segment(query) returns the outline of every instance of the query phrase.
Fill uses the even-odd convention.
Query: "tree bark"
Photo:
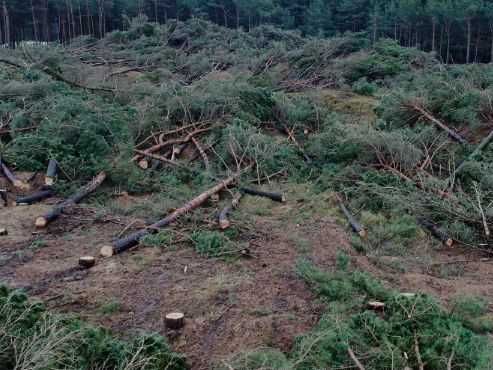
[[[446,132],[453,139],[458,142],[462,144],[467,144],[467,141],[459,134],[447,126],[435,117],[429,112],[418,104],[407,104],[407,106],[440,128]]]
[[[429,221],[424,219],[418,219],[418,223],[430,232],[433,236],[439,240],[445,245],[449,247],[451,247],[454,243],[453,239],[451,238],[444,232],[438,227],[436,225]]]
[[[136,232],[124,238],[117,240],[111,245],[101,247],[101,255],[104,257],[108,257],[122,253],[137,245],[142,238],[150,234],[155,233],[160,229],[168,226],[182,216],[191,211],[199,207],[213,195],[233,184],[240,175],[241,173],[239,172],[222,181],[215,186],[204,192],[188,202],[180,208],[176,210],[163,219],[153,224],[147,228]]]
[[[51,197],[55,194],[54,190],[50,188],[46,188],[27,196],[23,197],[18,197],[16,200],[15,205],[19,206],[20,205],[30,205]]]
[[[49,212],[43,216],[41,216],[36,219],[35,226],[38,228],[42,228],[46,227],[49,223],[55,220],[67,209],[73,206],[81,201],[86,197],[93,192],[103,183],[106,178],[106,172],[101,172],[88,184],[82,188],[76,193],[71,196],[64,201],[58,204]]]
[[[242,192],[249,195],[258,196],[268,198],[274,201],[283,203],[287,201],[286,200],[285,196],[281,193],[276,193],[260,191],[255,189],[247,188],[243,187],[239,190]]]

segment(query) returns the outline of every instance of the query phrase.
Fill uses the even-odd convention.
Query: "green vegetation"
[[[447,312],[430,296],[419,294],[401,294],[385,287],[367,274],[359,271],[349,269],[345,258],[339,255],[339,268],[333,272],[326,272],[314,267],[309,261],[301,261],[298,267],[299,274],[314,288],[317,293],[327,304],[327,311],[313,331],[298,338],[292,352],[286,355],[274,350],[266,350],[238,355],[230,362],[234,369],[305,369],[351,367],[355,365],[355,361],[350,357],[349,350],[353,352],[366,369],[419,368],[420,363],[431,369],[459,368],[464,369],[488,369],[492,366],[490,353],[491,345],[486,338],[476,334],[471,321],[478,320],[485,313],[484,303],[477,299],[460,299],[451,313]],[[386,305],[382,312],[372,310],[367,306],[370,301],[378,301]]]
[[[155,370],[167,368],[177,370],[186,368],[184,359],[170,350],[164,338],[157,335],[138,334],[130,341],[125,341],[113,338],[107,330],[90,326],[78,320],[54,315],[47,312],[42,304],[29,301],[26,295],[18,291],[10,290],[4,287],[0,287],[0,369],[81,369],[142,369]]]

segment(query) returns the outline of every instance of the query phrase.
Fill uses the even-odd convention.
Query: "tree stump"
[[[179,312],[173,312],[175,313],[170,313],[165,316],[165,322],[166,326],[168,329],[177,330],[183,327],[184,325],[184,314]]]
[[[91,256],[84,256],[79,258],[79,266],[83,268],[88,269],[94,266],[96,262],[95,258]]]
[[[6,228],[0,228],[0,236],[4,236],[8,235],[8,232]]]

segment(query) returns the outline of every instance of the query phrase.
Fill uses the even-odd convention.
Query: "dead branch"
[[[129,249],[137,245],[143,237],[152,233],[156,233],[160,229],[166,227],[182,216],[200,206],[213,195],[221,191],[234,183],[241,174],[241,172],[237,172],[237,173],[220,182],[215,186],[204,192],[188,202],[180,208],[176,210],[163,219],[151,225],[146,229],[138,231],[122,239],[117,240],[111,245],[101,247],[101,255],[107,257],[124,252]]]
[[[482,198],[481,193],[479,187],[477,183],[474,183],[474,187],[476,198],[478,211],[479,211],[482,221],[482,223],[486,238],[490,238],[490,231],[485,213],[483,209],[482,202]]]
[[[419,114],[424,118],[437,126],[443,130],[454,140],[462,144],[467,144],[467,140],[455,131],[451,129],[446,125],[435,117],[428,111],[417,103],[412,103],[404,105],[412,110],[413,110]]]
[[[71,196],[62,202],[58,204],[49,212],[43,216],[38,217],[35,222],[35,226],[38,228],[44,228],[51,222],[58,218],[65,210],[73,206],[81,201],[86,197],[93,192],[103,183],[106,178],[106,172],[101,172],[88,184],[82,188],[76,193]]]
[[[356,366],[359,370],[365,370],[365,368],[362,364],[358,359],[351,348],[351,347],[348,346],[347,350],[350,357]]]
[[[424,370],[424,364],[421,357],[419,346],[418,338],[416,332],[414,335],[414,348],[416,356],[417,362],[418,362],[419,370]]]
[[[136,150],[135,151],[135,152],[144,156],[154,159],[179,167],[186,168],[186,167],[179,163],[175,161],[169,159],[163,156],[151,153],[147,153],[146,151]],[[140,165],[140,164],[138,165],[142,167],[141,168],[145,169],[148,168],[148,163],[145,168]]]
[[[228,215],[235,209],[237,208],[242,197],[242,193],[240,192],[233,197],[231,204],[222,209],[220,213],[218,218],[219,220],[219,225],[221,230],[224,230],[230,227],[231,223],[229,219],[228,220]]]
[[[203,159],[204,165],[207,171],[209,171],[210,167],[209,161],[206,153],[199,142],[195,137],[191,137],[191,140],[197,149]]]

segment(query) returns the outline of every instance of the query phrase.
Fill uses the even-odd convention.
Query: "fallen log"
[[[7,236],[8,234],[8,230],[5,228],[0,228],[0,236]]]
[[[124,238],[115,241],[110,245],[102,246],[100,253],[102,257],[109,257],[124,252],[133,247],[136,246],[143,237],[152,233],[156,233],[158,230],[167,226],[182,216],[200,206],[213,195],[221,191],[234,183],[241,173],[239,172],[235,174],[217,184],[217,185],[202,193],[173,212],[163,219],[151,225],[147,228],[136,232]]]
[[[354,217],[347,208],[344,203],[340,196],[336,196],[339,203],[339,206],[344,215],[348,221],[353,231],[357,233],[360,237],[364,238],[367,236],[367,232],[364,228]]]
[[[483,151],[490,143],[493,139],[493,129],[488,135],[488,136],[484,138],[471,154],[456,167],[454,171],[449,178],[448,182],[449,186],[452,186],[454,181],[456,177],[463,169],[469,161],[473,159]]]
[[[202,157],[204,164],[206,170],[209,171],[210,167],[209,161],[206,153],[199,142],[195,137],[192,137],[191,140],[197,149],[200,154],[201,158]]]
[[[51,187],[47,187],[35,193],[22,197],[17,197],[17,198],[14,204],[16,206],[26,205],[30,205],[41,201],[48,198],[52,197],[55,193],[54,189],[50,188]]]
[[[45,185],[50,186],[54,184],[58,168],[58,164],[56,160],[52,159],[50,159],[45,177]]]
[[[228,220],[228,215],[236,208],[237,208],[241,199],[242,195],[242,193],[237,193],[233,198],[231,204],[222,209],[218,216],[220,229],[224,230],[230,227],[231,223],[229,219]]]
[[[11,182],[13,186],[21,190],[27,190],[31,187],[27,184],[22,181],[16,177],[1,159],[0,160],[0,169],[4,176]]]
[[[106,178],[106,172],[101,172],[88,184],[82,188],[76,193],[71,196],[62,202],[54,206],[52,210],[46,214],[37,218],[34,225],[38,228],[44,228],[51,222],[58,218],[64,211],[64,210],[73,206],[81,201],[86,197],[93,192],[103,183]]]
[[[286,202],[286,198],[285,197],[282,193],[278,193],[266,192],[254,189],[243,187],[239,190],[245,194],[262,197],[268,198],[274,201],[284,203],[282,202]]]
[[[136,150],[134,151],[146,157],[148,157],[154,159],[176,166],[181,167],[186,167],[181,164],[175,161],[173,161],[163,156],[151,153],[148,153],[144,151]],[[148,163],[146,160],[147,164],[145,168],[141,166],[141,163],[139,163],[139,166],[144,169],[148,169]]]
[[[467,144],[467,140],[458,133],[450,128],[442,122],[436,118],[429,112],[418,104],[407,104],[406,106],[410,108],[443,130],[454,140],[462,144]]]
[[[450,237],[437,226],[431,222],[425,219],[418,219],[418,224],[419,224],[430,232],[435,238],[439,240],[445,245],[449,247],[452,247],[454,243],[454,240]]]

